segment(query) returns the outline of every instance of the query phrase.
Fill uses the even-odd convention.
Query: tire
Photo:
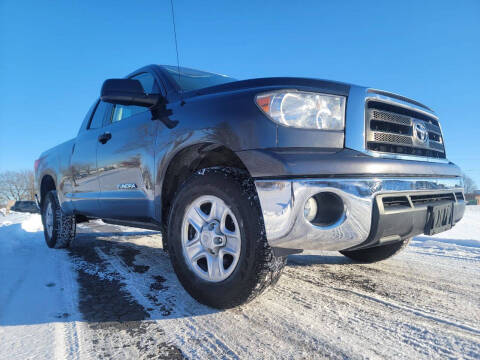
[[[340,251],[340,253],[347,257],[351,258],[353,260],[364,263],[371,263],[381,261],[389,258],[395,255],[401,251],[407,246],[411,239],[412,238],[408,238],[408,239],[401,241],[389,244],[368,248],[365,249]]]
[[[201,303],[219,309],[231,308],[251,301],[271,285],[277,282],[286,263],[286,257],[276,257],[267,241],[261,210],[253,181],[242,171],[232,168],[206,168],[192,175],[181,187],[175,196],[168,221],[168,249],[173,267],[180,282],[191,296]],[[218,260],[217,267],[221,266],[222,272],[232,271],[225,280],[220,276],[218,281],[208,280],[210,267],[208,261],[204,261],[204,269],[199,269],[202,258],[195,263],[188,259],[185,243],[193,240],[183,240],[185,231],[190,235],[191,225],[188,219],[189,210],[198,199],[220,199],[227,208],[226,212],[231,215],[229,232],[240,234],[238,242],[239,255],[232,258],[230,266],[224,269],[226,259]],[[224,247],[219,249],[218,258],[223,250],[227,251],[232,239],[226,235]],[[228,215],[222,215],[219,226],[227,228]],[[209,225],[206,221],[198,234],[198,239],[205,239],[201,236]],[[202,249],[212,250],[203,246],[203,240],[196,240],[197,246],[200,242]],[[194,230],[193,238],[197,238],[197,231]],[[212,217],[211,211],[212,203],[208,217]],[[202,275],[202,270],[207,275]]]
[[[75,216],[65,214],[60,207],[56,191],[49,191],[47,194],[43,202],[42,211],[42,220],[44,227],[44,235],[48,247],[57,249],[64,248],[68,248],[75,237],[76,229],[76,225]],[[48,230],[49,216],[52,217],[51,223],[52,225],[51,232]],[[51,215],[49,212],[49,207],[51,207]]]

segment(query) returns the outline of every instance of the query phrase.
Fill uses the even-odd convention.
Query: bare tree
[[[473,194],[474,191],[477,190],[477,187],[473,179],[472,179],[467,175],[464,172],[463,176],[464,184],[464,190],[465,194]]]
[[[0,203],[4,203],[10,200],[34,200],[35,191],[34,180],[34,176],[33,171],[29,170],[24,170],[20,171],[7,171],[0,173]]]

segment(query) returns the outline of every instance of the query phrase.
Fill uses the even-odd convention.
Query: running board
[[[152,230],[160,231],[162,230],[160,224],[149,223],[136,221],[130,221],[111,219],[102,219],[103,222],[114,225],[118,225],[132,227],[145,229]]]

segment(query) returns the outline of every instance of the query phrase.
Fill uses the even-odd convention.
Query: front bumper
[[[436,198],[449,195],[454,203],[453,223],[458,222],[463,216],[465,205],[463,198],[463,182],[460,177],[442,178],[347,178],[268,180],[256,180],[255,183],[263,214],[267,239],[270,245],[275,248],[310,250],[339,250],[363,248],[400,240],[423,233],[427,217],[427,211],[431,197],[433,203]],[[344,215],[335,223],[328,226],[315,226],[304,218],[304,203],[312,196],[321,192],[333,192],[344,201]],[[382,199],[389,195],[405,197],[409,206],[386,208]],[[409,197],[418,195],[432,195],[425,201],[414,204]]]

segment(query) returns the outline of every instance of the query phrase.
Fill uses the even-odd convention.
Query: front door
[[[154,215],[154,191],[155,163],[154,159],[157,130],[159,125],[159,121],[152,121],[152,114],[148,108],[135,106],[114,105],[109,120],[103,129],[106,139],[98,144],[97,156],[98,176],[101,191],[100,198],[103,218],[148,222]],[[140,80],[146,93],[152,93],[159,90],[151,74],[143,73],[133,78]]]

